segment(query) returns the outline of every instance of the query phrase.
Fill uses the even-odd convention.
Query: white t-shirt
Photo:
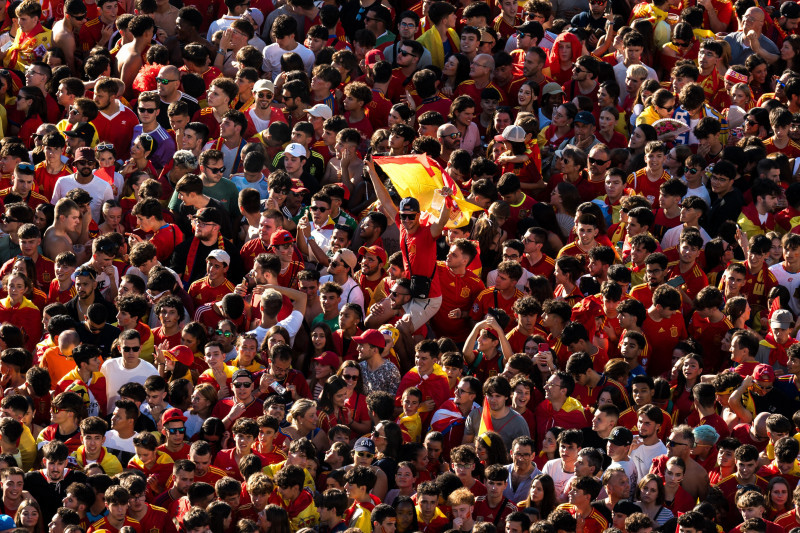
[[[364,295],[362,289],[352,277],[348,277],[347,282],[342,287],[343,290],[341,299],[338,307],[340,311],[346,303],[354,303],[360,306],[363,312],[366,312],[364,300]],[[319,283],[321,285],[328,281],[334,281],[332,275],[325,275],[320,278]]]
[[[135,454],[136,452],[133,443],[133,437],[126,439],[121,438],[116,430],[109,430],[105,435],[105,439],[104,446],[108,449],[118,450]]]
[[[530,272],[524,268],[522,270],[522,275],[516,284],[516,288],[524,292],[527,284],[528,279],[535,275]],[[497,275],[497,269],[490,271],[487,277],[487,282],[486,286],[490,287],[494,286],[496,281]]]
[[[114,409],[115,403],[120,397],[117,392],[122,385],[132,382],[138,383],[143,385],[145,380],[152,375],[158,375],[157,369],[150,363],[141,359],[139,365],[133,369],[127,369],[122,366],[123,358],[115,358],[106,360],[101,367],[101,371],[106,378],[107,404],[107,412],[111,413]]]
[[[779,284],[787,288],[790,295],[794,295],[797,288],[800,284],[800,273],[793,273],[787,272],[783,266],[783,263],[779,263],[770,267],[770,271],[774,274]],[[790,306],[792,311],[795,315],[800,314],[800,305],[798,305],[796,298],[790,298]]]
[[[663,442],[659,441],[652,445],[641,445],[630,453],[631,462],[633,462],[637,472],[637,479],[640,479],[649,473],[652,463],[655,458],[668,452],[667,448]]]
[[[213,36],[216,31],[220,30],[224,30],[230,27],[234,21],[239,19],[239,16],[234,16],[224,15],[223,17],[214,21],[210,23],[206,38],[210,43],[213,39]]]
[[[697,188],[691,188],[687,189],[687,194],[682,198],[684,199],[690,196],[696,196],[702,198],[706,203],[706,205],[710,207],[711,203],[710,195],[708,189],[702,185]]]
[[[270,74],[272,80],[274,81],[281,72],[280,58],[284,53],[291,52],[297,53],[303,61],[306,70],[310,75],[315,59],[314,53],[303,45],[298,43],[296,47],[292,50],[284,50],[276,42],[267,46],[263,50],[264,59],[263,62],[263,68],[264,72]]]
[[[661,240],[661,245],[662,249],[667,249],[678,245],[683,228],[683,224],[677,226],[667,230]],[[701,226],[699,229],[704,246],[712,239]]]
[[[288,332],[290,336],[290,345],[293,345],[295,337],[303,323],[304,315],[298,311],[294,310],[288,317],[280,321],[276,324],[285,328]],[[269,328],[264,328],[260,326],[248,332],[256,335],[259,347],[260,346]]]
[[[84,185],[79,183],[75,177],[75,173],[58,179],[55,185],[51,203],[55,204],[59,200],[64,197],[73,189],[79,188],[85,190],[91,195],[90,210],[93,218],[95,222],[99,223],[101,219],[102,205],[107,200],[114,199],[113,191],[110,185],[104,180],[93,175],[90,183]]]
[[[544,466],[541,472],[548,475],[553,479],[555,487],[556,494],[560,501],[565,501],[569,481],[575,476],[575,472],[564,472],[562,465],[562,461],[559,457],[548,461]]]

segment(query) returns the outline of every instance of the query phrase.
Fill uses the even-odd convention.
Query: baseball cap
[[[345,248],[339,250],[334,254],[333,259],[339,258],[345,262],[350,268],[350,269],[354,269],[357,265],[358,261],[356,255],[350,250]]]
[[[271,235],[270,242],[270,246],[276,246],[295,242],[294,238],[290,232],[286,230],[280,230],[275,232]]]
[[[560,85],[554,82],[548,82],[542,89],[542,95],[563,94],[564,92]]]
[[[635,513],[639,513],[643,511],[640,506],[627,499],[619,500],[615,505],[613,511],[615,513],[619,513],[628,516]]]
[[[362,246],[358,249],[358,254],[363,256],[364,255],[369,254],[377,256],[381,261],[382,265],[386,263],[388,257],[386,252],[381,246],[373,245],[368,247]]]
[[[290,190],[294,193],[299,194],[305,193],[309,192],[302,182],[302,181],[296,178],[292,178],[292,186]]]
[[[525,132],[523,128],[517,125],[509,125],[503,130],[502,135],[503,139],[512,142],[523,142],[525,138]]]
[[[191,349],[184,345],[178,345],[164,352],[169,359],[178,362],[187,366],[191,366],[194,360],[194,355]]]
[[[161,421],[162,426],[166,425],[168,422],[175,421],[187,422],[187,417],[183,415],[181,410],[175,407],[168,409],[162,414]]]
[[[773,369],[771,366],[764,364],[759,364],[755,366],[752,376],[754,380],[759,381],[769,381],[771,382],[775,380],[775,374]]]
[[[258,33],[264,21],[264,15],[260,9],[256,8],[248,8],[244,13],[244,15],[249,15],[257,25],[256,33]]]
[[[622,426],[618,426],[613,428],[609,436],[606,440],[617,446],[627,446],[633,443],[633,436],[632,432],[628,429]]]
[[[354,451],[366,451],[372,454],[376,453],[375,452],[375,445],[372,439],[364,437],[360,437],[355,443],[354,447]]]
[[[529,34],[536,34],[543,31],[541,24],[537,21],[528,21],[524,23],[515,27],[516,30],[522,33]]]
[[[215,249],[208,254],[207,259],[214,259],[218,261],[227,265],[230,265],[230,255],[226,251],[219,249]]]
[[[399,211],[409,211],[420,212],[420,206],[419,202],[416,198],[410,197],[406,197],[401,200],[399,207]]]
[[[240,377],[245,377],[251,380],[251,381],[255,381],[253,375],[250,371],[246,369],[240,368],[233,373],[231,380],[233,381]]]
[[[338,355],[334,352],[330,351],[325,351],[322,355],[314,358],[313,360],[320,365],[329,366],[333,367],[334,369],[338,369],[340,364],[340,359]]]
[[[86,122],[78,122],[74,127],[69,130],[63,133],[68,137],[74,137],[83,139],[87,144],[91,143],[94,137],[96,130],[90,123]]]
[[[595,125],[596,123],[594,117],[590,112],[586,111],[581,111],[576,114],[574,121],[579,123]]]
[[[793,317],[790,311],[783,309],[779,309],[773,313],[770,319],[770,326],[774,328],[790,329],[793,321]]]
[[[76,150],[76,153],[73,162],[81,161],[89,161],[96,162],[95,153],[93,149],[89,147],[81,147]]]
[[[332,117],[332,112],[330,107],[324,104],[317,104],[303,111],[311,116],[322,118],[327,120]]]
[[[359,336],[352,337],[352,340],[359,344],[369,344],[381,348],[385,348],[385,339],[383,335],[378,330],[374,329],[368,329]]]
[[[270,80],[263,79],[259,79],[254,85],[253,90],[254,94],[265,90],[274,93],[274,83]]]
[[[222,218],[221,214],[217,208],[213,207],[206,207],[201,209],[195,214],[193,218],[198,221],[202,222],[211,223],[215,223],[221,226],[222,224]]]
[[[384,59],[383,53],[379,50],[373,49],[366,53],[364,61],[366,66],[369,67],[373,66]],[[386,25],[389,26],[389,24]]]
[[[284,152],[292,155],[296,157],[307,157],[307,152],[305,147],[298,143],[290,143],[286,148]]]

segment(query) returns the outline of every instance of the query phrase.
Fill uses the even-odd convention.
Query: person
[[[82,472],[66,468],[69,452],[68,448],[63,442],[54,440],[45,444],[42,448],[44,468],[26,473],[24,485],[25,490],[39,503],[43,515],[52,516],[55,512],[66,495],[67,489],[72,482],[85,483],[86,475]]]
[[[152,364],[139,358],[139,354],[141,347],[141,337],[137,330],[133,329],[121,332],[118,337],[122,357],[114,359],[109,359],[104,362],[100,369],[106,379],[107,412],[113,411],[116,402],[120,397],[118,391],[121,385],[133,382],[142,384],[150,376],[159,374]]]
[[[55,185],[51,201],[56,202],[66,195],[71,189],[80,188],[87,191],[91,194],[90,208],[92,219],[97,222],[101,220],[101,208],[104,202],[114,198],[113,191],[108,183],[93,174],[97,163],[94,150],[88,146],[77,150],[73,161],[77,170],[75,174],[59,178]]]

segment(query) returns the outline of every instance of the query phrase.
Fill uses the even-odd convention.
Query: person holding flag
[[[524,418],[515,411],[510,408],[512,389],[508,379],[501,375],[488,378],[483,387],[484,399],[482,409],[475,409],[468,415],[464,432],[463,444],[472,443],[476,435],[481,436],[490,431],[494,431],[502,437],[507,449],[511,449],[514,439],[520,436],[530,436],[530,430]]]
[[[480,381],[473,376],[466,376],[460,380],[455,389],[454,398],[448,400],[435,412],[431,421],[431,430],[439,432],[444,436],[443,449],[443,454],[448,457],[451,449],[462,444],[466,420],[469,414],[473,411],[480,408],[480,404],[482,393]]]

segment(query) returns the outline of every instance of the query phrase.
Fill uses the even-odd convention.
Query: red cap
[[[775,374],[772,366],[764,364],[759,364],[754,367],[753,373],[753,378],[757,381],[768,381],[773,382],[775,379]]]
[[[379,49],[373,49],[366,53],[364,61],[366,66],[370,67],[374,65],[378,62],[384,59],[384,55]]]
[[[172,360],[183,364],[187,366],[191,366],[194,360],[194,355],[190,348],[184,345],[178,345],[171,349],[164,352],[168,358]]]
[[[334,185],[336,185],[340,187],[344,190],[344,200],[347,201],[350,199],[350,192],[348,188],[347,188],[342,182],[334,183]]]
[[[362,335],[353,337],[352,340],[359,344],[369,344],[380,348],[384,348],[386,344],[384,336],[378,330],[372,329],[367,329]]]
[[[309,192],[308,190],[300,180],[296,178],[292,178],[292,183],[291,192],[298,194]]]
[[[270,246],[276,246],[286,244],[294,243],[295,239],[289,231],[285,230],[279,230],[272,233],[270,240]]]
[[[187,417],[183,415],[182,411],[177,408],[170,408],[165,411],[162,415],[161,420],[162,426],[166,425],[168,422],[175,421],[187,422]]]
[[[367,247],[361,246],[358,251],[359,255],[363,255],[370,254],[377,256],[381,261],[383,266],[387,261],[387,253],[381,246],[374,245]]]
[[[314,358],[315,362],[321,365],[334,367],[334,369],[338,369],[341,363],[339,356],[335,352],[329,351],[325,351],[322,355]]]

